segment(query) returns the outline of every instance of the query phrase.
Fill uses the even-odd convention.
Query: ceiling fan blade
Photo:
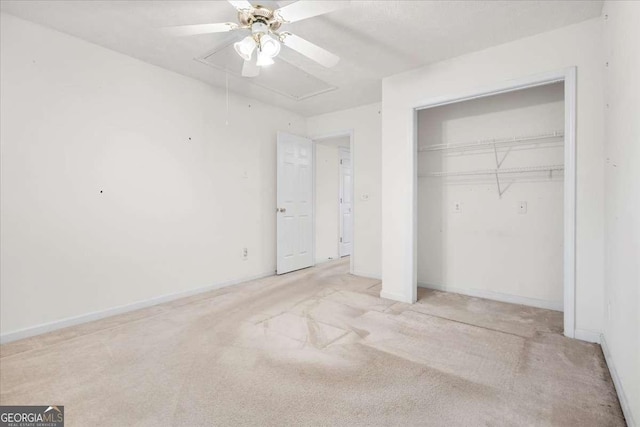
[[[282,43],[286,46],[298,52],[325,67],[330,68],[334,66],[339,62],[340,58],[332,53],[298,36],[288,33],[283,33],[283,38]]]
[[[226,32],[236,29],[238,25],[234,23],[227,22],[227,23],[202,24],[192,25],[188,25],[165,27],[163,30],[167,33],[174,36],[187,36],[203,34]]]
[[[242,71],[242,76],[245,77],[256,77],[259,75],[260,71],[260,67],[257,66],[255,61],[253,60],[245,60],[243,64]]]
[[[283,7],[275,11],[276,16],[285,22],[294,22],[331,12],[345,7],[349,5],[349,1],[343,1],[301,0],[296,1],[296,2]]]
[[[241,10],[253,9],[253,6],[246,0],[227,0],[230,4],[236,8],[236,9]]]

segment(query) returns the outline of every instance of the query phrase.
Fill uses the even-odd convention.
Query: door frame
[[[344,228],[342,205],[343,205],[343,198],[345,191],[343,176],[342,157],[344,153],[348,152],[349,160],[349,169],[351,172],[351,220],[351,235],[352,239],[350,244],[351,248],[348,255],[351,255],[353,248],[353,207],[355,203],[353,191],[353,167],[351,161],[351,153],[350,148],[342,147],[338,147],[339,157],[341,161],[339,171],[339,176],[340,180],[339,191],[340,199],[338,212],[339,218],[339,238],[343,238],[345,233]],[[338,252],[340,258],[347,256],[342,254],[342,243],[341,239],[338,243]]]
[[[354,275],[354,263],[356,247],[355,226],[356,207],[355,186],[356,177],[355,176],[355,162],[354,139],[354,129],[348,129],[346,130],[338,131],[320,134],[308,137],[312,140],[314,162],[312,183],[313,185],[312,195],[313,199],[313,210],[315,214],[316,208],[315,204],[316,196],[316,147],[318,142],[329,139],[348,136],[349,138],[349,147],[351,155],[352,181],[352,194],[353,198],[351,224],[352,230],[352,248],[349,262],[350,264],[349,272]],[[315,266],[316,252],[316,217],[314,214],[313,223],[313,257]]]
[[[491,86],[454,95],[437,97],[425,100],[413,106],[413,177],[414,181],[413,194],[413,277],[417,279],[417,187],[418,111],[441,106],[499,94],[560,82],[564,82],[564,164],[563,211],[563,287],[564,335],[571,338],[576,337],[575,318],[576,276],[576,119],[577,70],[575,66],[558,70],[507,81]],[[417,280],[413,282],[412,297],[412,303],[417,300]]]

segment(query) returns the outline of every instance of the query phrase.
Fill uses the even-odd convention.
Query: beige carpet
[[[599,346],[562,337],[562,313],[432,291],[421,291],[417,305],[397,303],[379,298],[380,282],[349,275],[346,259],[311,269],[252,282],[67,329],[0,347],[0,404],[64,404],[67,426],[252,425],[388,425],[465,426],[494,425],[619,426],[625,423]]]

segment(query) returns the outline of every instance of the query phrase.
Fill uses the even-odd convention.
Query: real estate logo
[[[64,406],[0,406],[0,427],[64,427]]]

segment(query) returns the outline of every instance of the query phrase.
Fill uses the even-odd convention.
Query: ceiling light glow
[[[263,52],[258,52],[257,60],[256,65],[261,67],[268,66],[274,63],[273,58]]]
[[[256,43],[252,36],[247,36],[241,41],[234,43],[234,48],[240,57],[241,57],[245,60],[251,60],[252,54],[256,47]]]
[[[273,58],[279,54],[280,50],[280,44],[277,40],[272,37],[268,35],[265,35],[260,38],[260,42],[261,52],[271,58]]]

